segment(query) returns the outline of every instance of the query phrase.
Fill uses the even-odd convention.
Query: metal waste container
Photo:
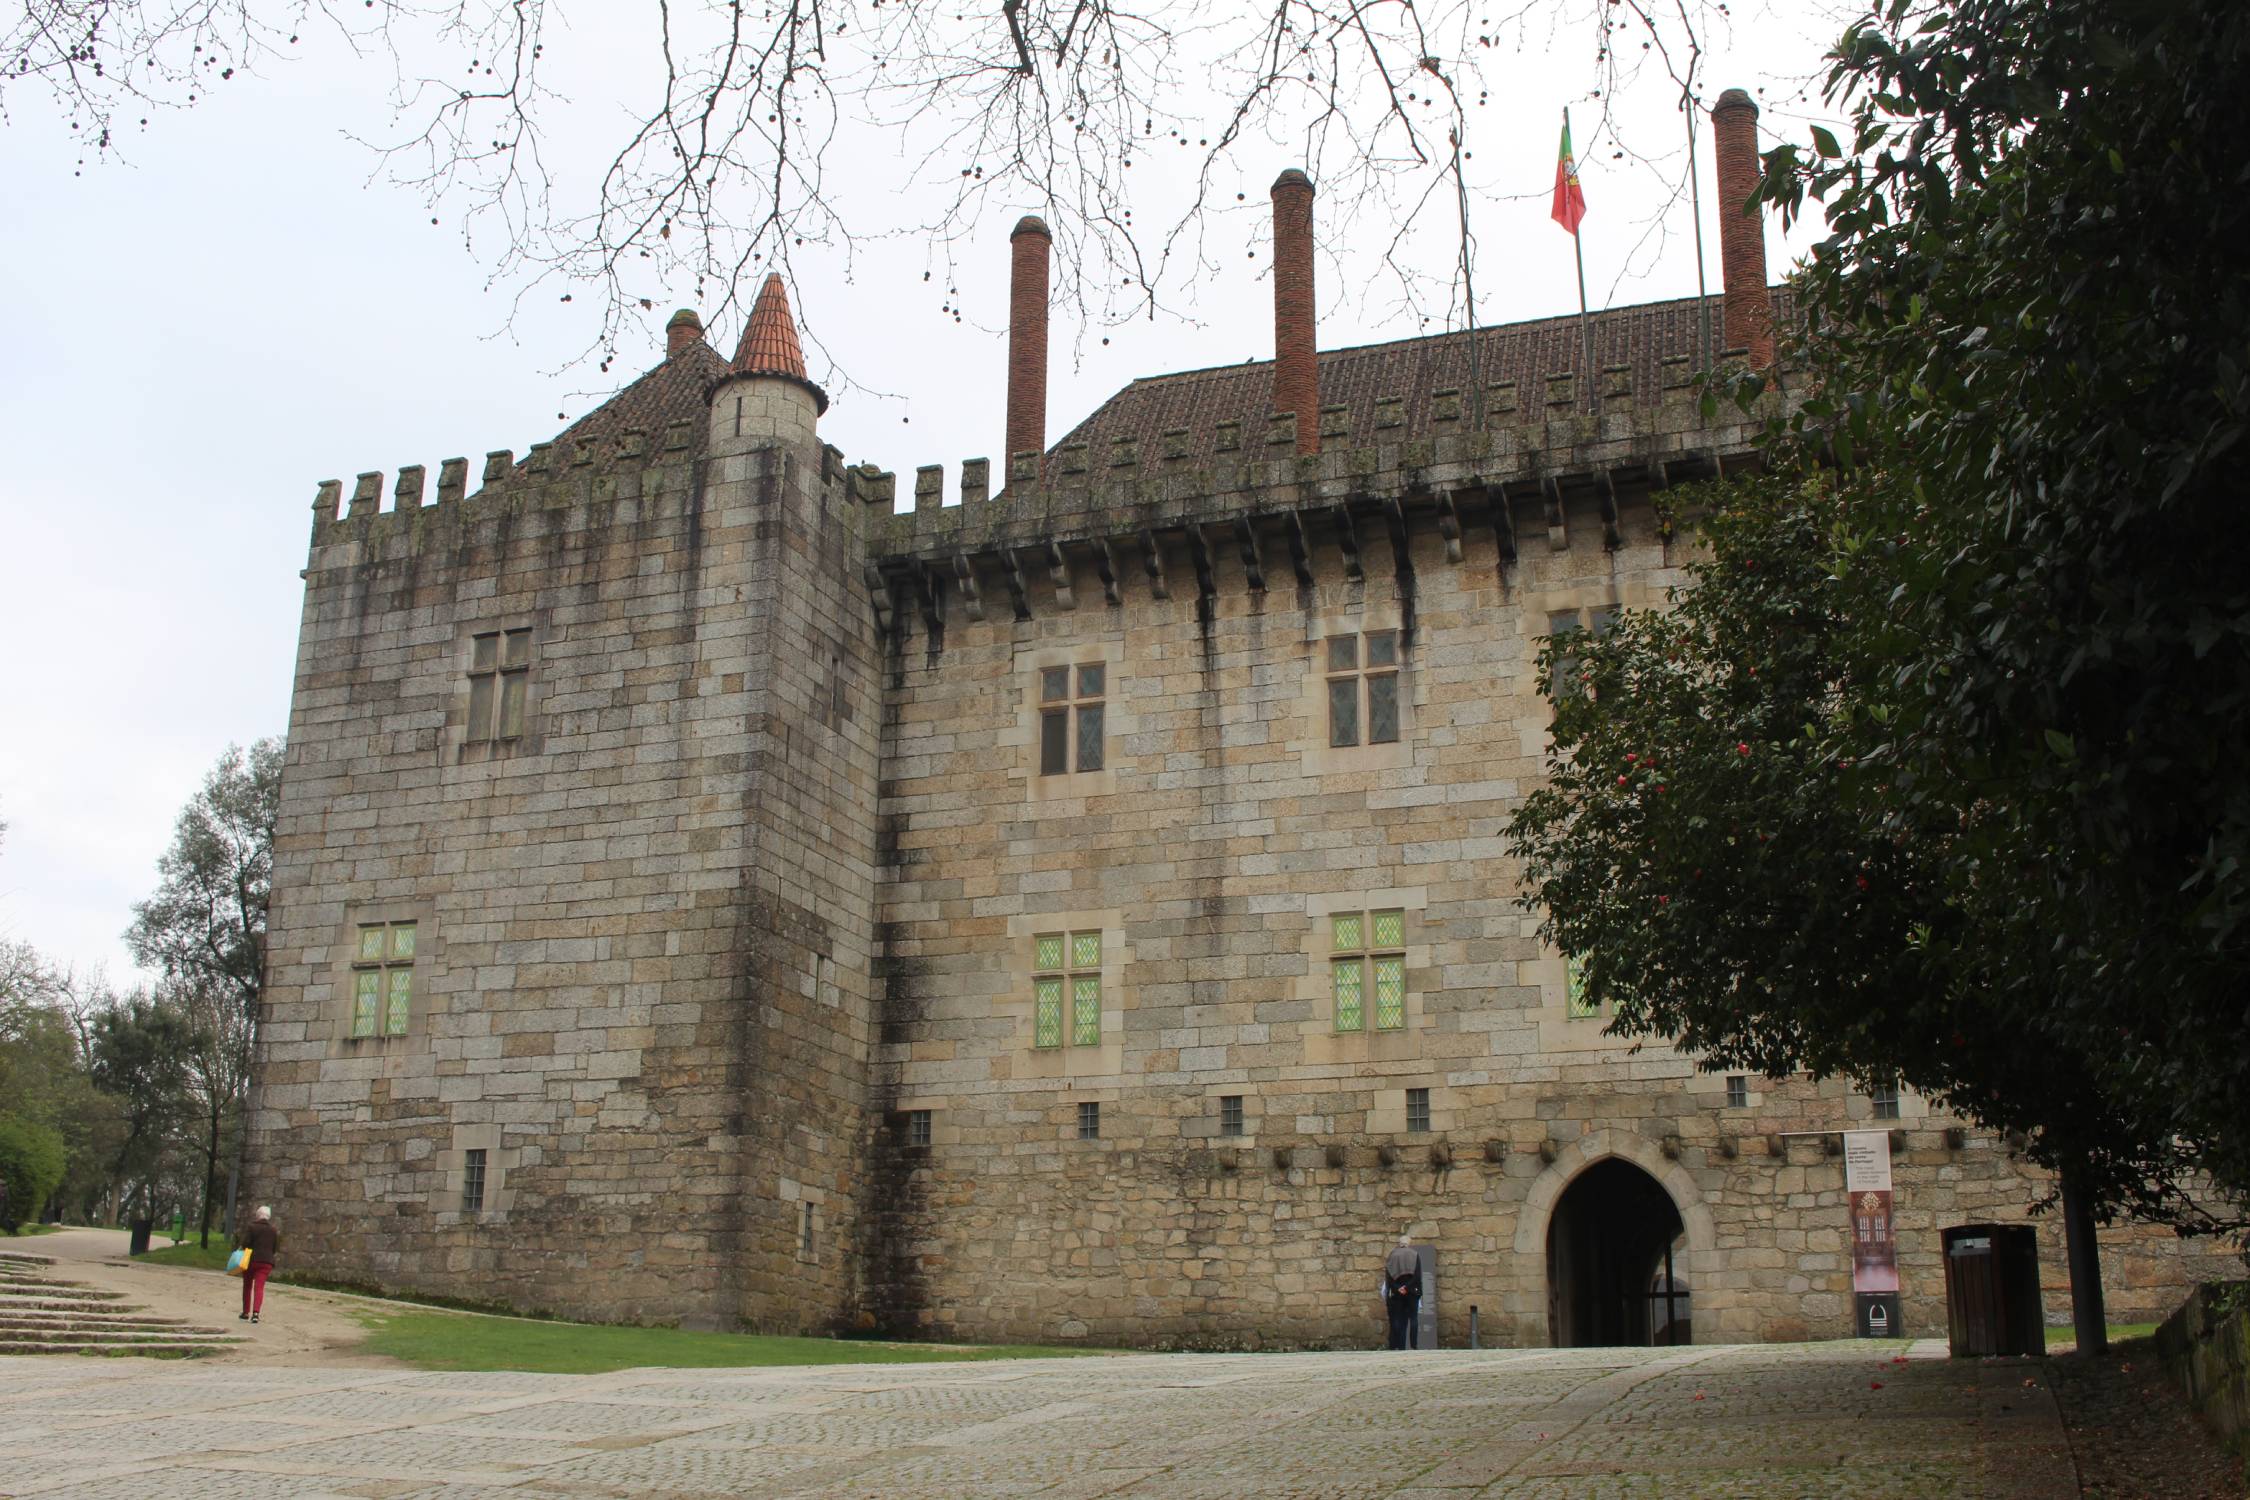
[[[1971,1224],[1951,1227],[1942,1231],[1951,1354],[1955,1357],[2044,1355],[2044,1318],[2040,1292],[2036,1230],[2026,1225]]]

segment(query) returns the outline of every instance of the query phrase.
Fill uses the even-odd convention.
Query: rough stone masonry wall
[[[756,676],[744,723],[747,771],[739,808],[749,834],[736,941],[748,967],[751,997],[738,1090],[745,1121],[740,1320],[751,1327],[788,1332],[820,1331],[845,1320],[866,1301],[861,1262],[853,1253],[869,1183],[863,1166],[869,1145],[868,1068],[874,1039],[870,985],[874,941],[876,773],[880,712],[880,654],[864,580],[864,504],[851,496],[831,457],[809,447],[773,446],[712,460],[712,494],[726,506],[745,505],[758,518],[749,535]],[[729,609],[722,593],[708,607]]]
[[[1616,1156],[1656,1176],[1681,1210],[1697,1340],[1848,1336],[1853,1322],[1841,1163],[1814,1138],[1765,1137],[1869,1122],[1870,1104],[1838,1083],[1752,1081],[1748,1108],[1727,1109],[1723,1082],[1661,1046],[1635,1052],[1566,1014],[1564,963],[1538,943],[1500,837],[1508,815],[1540,769],[1548,712],[1533,688],[1537,641],[1554,611],[1657,602],[1686,576],[1644,502],[1625,505],[1620,548],[1605,551],[1591,501],[1570,515],[1567,549],[1535,533],[1503,571],[1490,529],[1471,528],[1458,564],[1425,522],[1413,534],[1409,580],[1363,540],[1365,583],[1347,582],[1334,540],[1315,537],[1311,588],[1282,577],[1252,590],[1230,547],[1213,547],[1212,621],[1199,626],[1192,568],[1176,533],[1164,545],[1173,598],[1156,599],[1135,569],[1113,608],[1082,577],[1072,610],[1030,569],[1029,619],[948,617],[941,646],[907,616],[886,734],[888,1064],[898,1110],[931,1110],[932,1146],[897,1152],[895,1318],[935,1335],[1122,1343],[1368,1343],[1380,1337],[1377,1264],[1401,1230],[1439,1249],[1443,1337],[1463,1343],[1471,1303],[1490,1342],[1547,1342],[1547,1215],[1574,1174]],[[1909,1096],[1896,1174],[1907,1329],[1944,1328],[1938,1227],[1968,1220],[2020,1220],[2043,1189],[1992,1135],[1968,1131],[1958,1149]],[[1383,906],[1407,911],[1408,1027],[1400,1033],[1335,1034],[1326,980],[1326,915]],[[1320,641],[1329,634],[1407,624],[1404,742],[1396,748],[1328,749]],[[1038,932],[1103,932],[1104,1038],[1097,1047],[1032,1048],[1030,946]],[[1037,669],[1092,661],[1107,667],[1108,759],[1100,774],[1036,775]],[[2111,1248],[2113,1314],[2148,1317],[2175,1300],[2187,1277],[2170,1250],[2127,1235]],[[1431,1131],[1406,1130],[1406,1089],[1430,1090]],[[1244,1097],[1245,1135],[1220,1136],[1221,1097]],[[2048,1237],[2049,1309],[2061,1313],[2060,1246]],[[1078,1105],[1101,1104],[1101,1139],[1077,1140]]]
[[[463,502],[456,473],[437,506],[376,513],[377,476],[365,477],[348,517],[315,521],[278,832],[268,994],[251,1147],[251,1191],[274,1204],[297,1268],[357,1282],[604,1318],[731,1325],[744,1317],[748,1278],[798,1246],[762,1244],[795,1206],[777,1204],[785,1117],[834,1074],[826,1020],[858,986],[809,964],[775,963],[777,925],[758,904],[775,882],[752,853],[796,797],[822,799],[821,776],[847,776],[847,796],[872,800],[871,772],[848,778],[854,756],[812,746],[796,662],[775,682],[766,667],[779,639],[812,626],[845,643],[853,636],[779,573],[803,561],[826,459],[741,459],[707,490],[699,465],[684,460],[589,470],[548,482],[518,476]],[[351,937],[358,923],[406,918],[419,923],[412,1024],[401,1037],[349,1037]],[[471,635],[525,625],[535,632],[526,734],[506,750],[465,742]],[[830,716],[872,765],[865,691]],[[463,1212],[463,1167],[467,1149],[487,1151],[484,1211]],[[812,486],[787,523],[761,465]],[[798,1286],[773,1321],[831,1316],[840,1309]],[[785,996],[760,992],[782,969],[809,971]],[[813,541],[835,557],[849,550],[833,528]]]

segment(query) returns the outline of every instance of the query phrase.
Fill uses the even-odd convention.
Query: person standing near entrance
[[[238,1238],[238,1246],[248,1248],[250,1255],[242,1280],[242,1310],[239,1319],[258,1322],[262,1312],[263,1293],[277,1257],[280,1239],[273,1225],[271,1207],[261,1206],[256,1210],[251,1223]]]
[[[1388,1321],[1388,1349],[1406,1350],[1418,1347],[1418,1309],[1421,1296],[1420,1258],[1409,1235],[1402,1234],[1384,1262],[1384,1292]]]

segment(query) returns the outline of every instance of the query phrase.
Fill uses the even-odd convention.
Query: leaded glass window
[[[1040,668],[1040,776],[1099,771],[1105,767],[1105,724],[1106,668],[1102,663]]]
[[[532,630],[527,626],[473,635],[469,673],[470,704],[465,739],[473,744],[520,738],[524,731],[532,656]]]
[[[357,934],[352,975],[351,1037],[402,1036],[410,1029],[418,925],[413,921],[361,924]]]
[[[1327,689],[1331,748],[1398,742],[1400,737],[1399,632],[1386,630],[1328,637],[1326,645]]]
[[[1368,998],[1372,990],[1374,1030],[1397,1030],[1406,1027],[1406,983],[1403,909],[1340,912],[1330,915],[1331,956],[1330,960],[1334,1029],[1340,1032],[1368,1029]]]
[[[1066,1026],[1071,1046],[1098,1045],[1101,1039],[1102,978],[1102,934],[1095,930],[1037,935],[1034,940],[1034,1046],[1047,1048],[1063,1046]]]
[[[1590,992],[1586,977],[1586,962],[1584,954],[1573,954],[1566,961],[1566,1010],[1568,1017],[1576,1019],[1597,1018],[1601,1012],[1598,999]]]

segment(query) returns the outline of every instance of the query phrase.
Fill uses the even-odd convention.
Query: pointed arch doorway
[[[1571,1180],[1554,1204],[1546,1235],[1550,1337],[1554,1347],[1680,1344],[1692,1342],[1684,1268],[1687,1228],[1673,1199],[1654,1177],[1629,1161],[1612,1157],[1591,1164]]]

